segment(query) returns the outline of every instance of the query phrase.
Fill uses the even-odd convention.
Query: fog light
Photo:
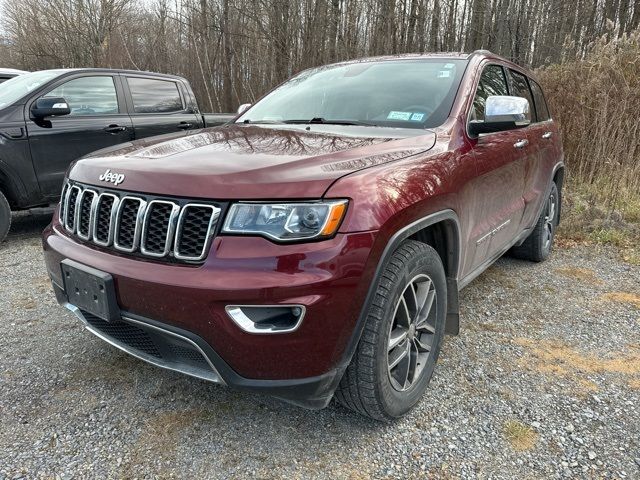
[[[257,305],[230,305],[225,308],[228,315],[241,329],[249,333],[260,334],[266,334],[287,333],[295,331],[300,326],[305,314],[305,307],[302,305],[275,305],[271,306]]]

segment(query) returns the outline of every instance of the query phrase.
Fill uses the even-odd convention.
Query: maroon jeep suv
[[[226,126],[140,140],[99,151],[75,163],[67,173],[61,203],[43,237],[46,263],[58,301],[76,314],[89,331],[116,347],[152,364],[232,387],[269,394],[308,408],[324,408],[334,396],[343,405],[376,419],[388,421],[404,414],[420,400],[432,376],[444,334],[459,333],[458,292],[505,252],[539,263],[550,254],[559,217],[564,168],[558,125],[552,120],[540,86],[530,72],[484,50],[469,54],[409,55],[362,59],[306,70],[273,90],[252,106],[243,105],[237,118]]]

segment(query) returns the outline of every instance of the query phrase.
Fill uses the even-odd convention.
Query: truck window
[[[512,95],[520,97],[525,98],[529,101],[530,110],[528,118],[531,121],[535,121],[535,107],[532,95],[530,90],[528,84],[527,80],[525,76],[513,70],[509,70],[511,79],[512,91]]]
[[[540,86],[533,80],[529,79],[529,81],[534,98],[538,121],[542,121],[549,120],[550,116],[544,95],[542,90]]]
[[[71,109],[70,115],[74,116],[89,115],[100,115],[115,114],[119,112],[118,101],[114,82],[112,76],[89,76],[70,80],[58,86],[44,95],[46,97],[64,97]]]
[[[184,110],[183,103],[176,82],[163,80],[134,77],[128,77],[127,80],[132,97],[135,113],[165,113],[176,112]]]
[[[485,120],[485,110],[486,100],[489,96],[500,95],[508,95],[508,87],[502,66],[497,65],[488,65],[483,71],[477,89],[473,104],[472,115],[472,120]]]

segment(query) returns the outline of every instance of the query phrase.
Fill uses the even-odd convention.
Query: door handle
[[[521,149],[527,146],[529,142],[525,139],[521,139],[514,143],[514,147],[518,149]]]
[[[112,124],[114,125],[110,125],[104,129],[105,132],[114,134],[117,133],[126,131],[127,127],[125,126],[120,126],[116,124]]]
[[[190,129],[193,125],[192,123],[184,122],[180,122],[177,126],[177,128],[185,130],[188,129]]]
[[[550,139],[552,136],[552,132],[550,131],[548,131],[546,132],[542,135],[543,140],[544,139]]]

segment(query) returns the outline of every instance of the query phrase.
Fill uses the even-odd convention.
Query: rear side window
[[[509,70],[512,82],[512,95],[521,97],[525,98],[529,101],[530,111],[528,116],[528,120],[534,121],[535,117],[535,107],[530,89],[529,88],[527,80],[525,76],[519,73],[512,70]]]
[[[113,77],[109,76],[90,76],[73,79],[58,86],[44,95],[44,97],[64,97],[70,107],[72,116],[117,114],[119,112],[117,96],[115,87]]]
[[[488,65],[483,71],[479,82],[473,104],[472,116],[471,120],[485,120],[485,114],[486,99],[490,96],[499,95],[508,95],[508,90],[505,75],[502,67],[498,65]]]
[[[181,111],[185,109],[179,92],[177,83],[172,81],[132,77],[127,79],[134,106],[135,113],[167,113]]]
[[[530,79],[529,81],[534,98],[538,121],[542,121],[549,120],[550,116],[546,102],[541,87],[534,81]]]

